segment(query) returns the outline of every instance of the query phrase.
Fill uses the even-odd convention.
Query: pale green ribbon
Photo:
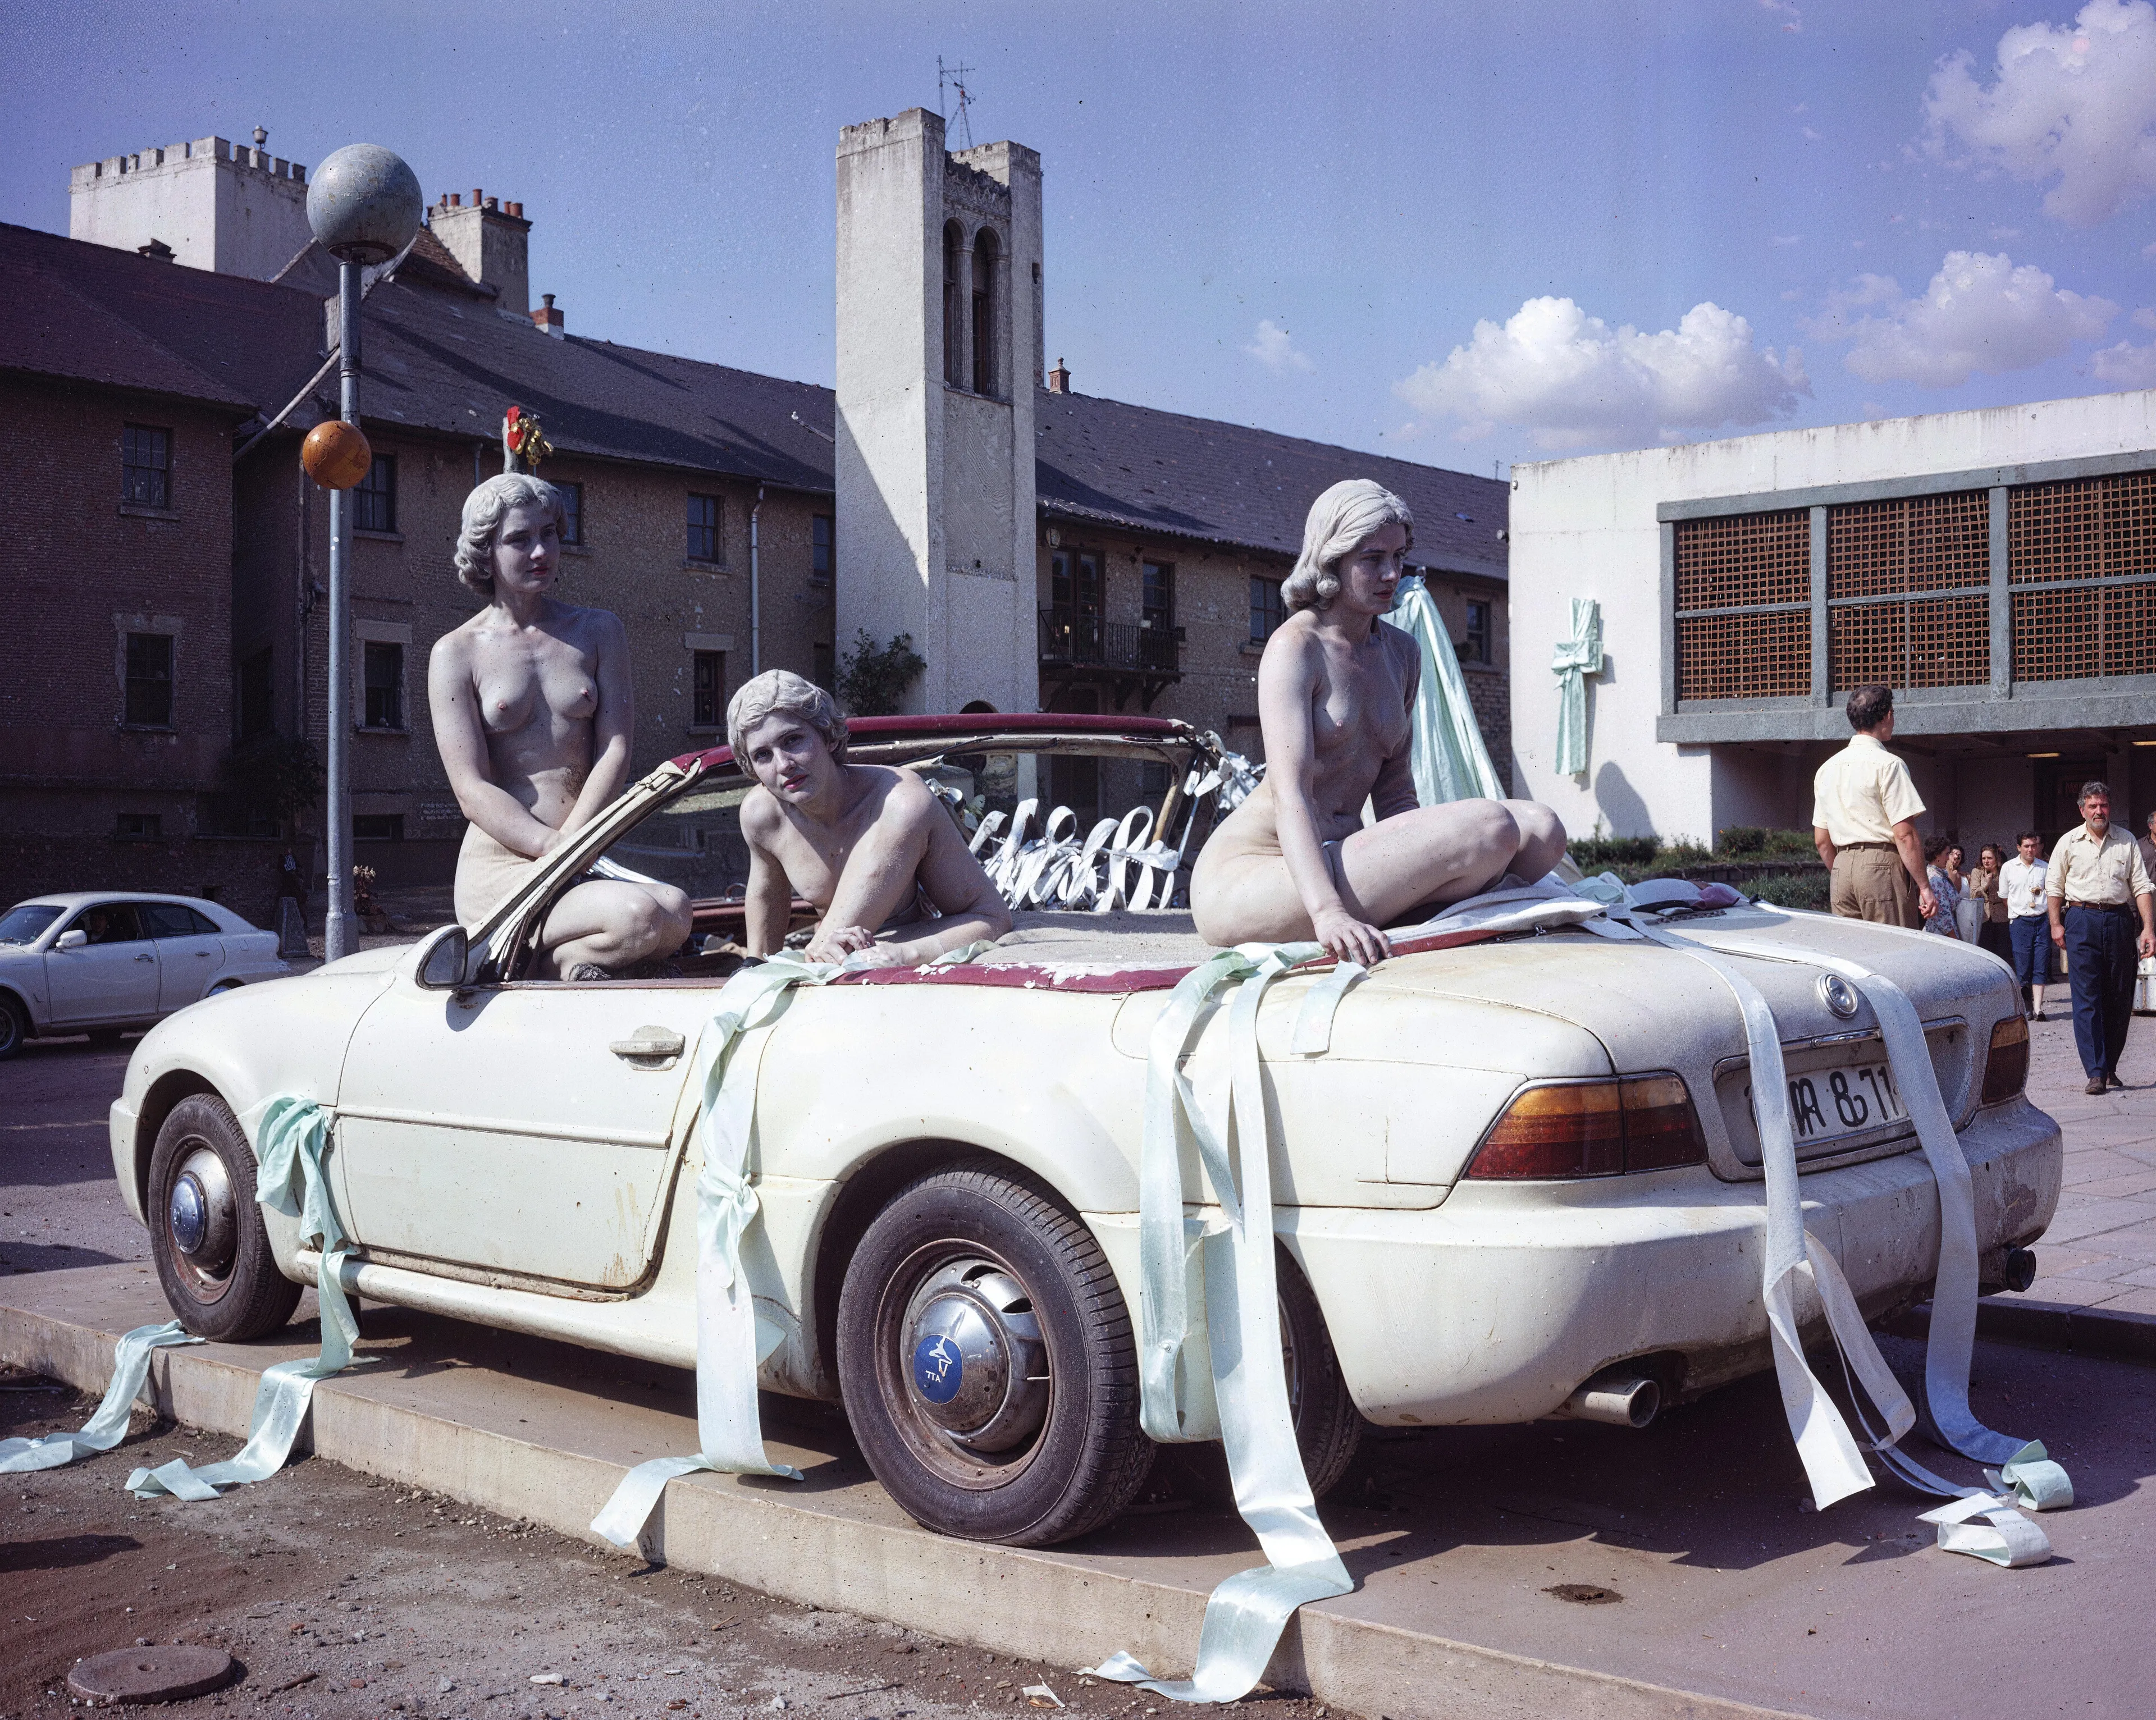
[[[1269,1563],[1227,1577],[1208,1598],[1194,1676],[1188,1682],[1157,1680],[1127,1652],[1117,1651],[1091,1675],[1136,1684],[1177,1702],[1224,1702],[1239,1700],[1260,1681],[1288,1619],[1306,1602],[1350,1593],[1354,1585],[1318,1517],[1296,1438],[1281,1357],[1268,1122],[1256,1024],[1265,988],[1296,963],[1323,954],[1317,943],[1248,944],[1214,954],[1175,987],[1151,1033],[1140,1172],[1142,1425],[1156,1441],[1187,1442],[1214,1436],[1193,1404],[1183,1352],[1190,1337],[1192,1248],[1187,1238],[1181,1153],[1185,1133],[1194,1138],[1227,1226],[1198,1240],[1213,1401],[1240,1514],[1259,1538]],[[1229,1074],[1226,1113],[1213,1119],[1179,1067],[1203,1012],[1224,985],[1240,980],[1226,1022]],[[1298,1015],[1290,1044],[1297,1055],[1323,1051],[1338,999],[1363,970],[1344,963],[1312,988]]]
[[[1558,713],[1552,768],[1560,776],[1583,773],[1588,766],[1585,676],[1602,674],[1604,666],[1600,610],[1598,600],[1575,597],[1570,600],[1571,634],[1556,646],[1552,667],[1558,680]]]
[[[1978,1281],[1973,1186],[1967,1160],[1946,1111],[1917,1009],[1897,984],[1860,963],[1822,951],[1737,935],[1679,937],[1617,907],[1618,923],[1599,922],[1589,928],[1638,934],[1704,963],[1719,976],[1738,1001],[1747,1034],[1753,1105],[1762,1152],[1766,1216],[1763,1294],[1784,1409],[1820,1509],[1875,1483],[1843,1415],[1813,1376],[1799,1337],[1794,1292],[1799,1273],[1812,1281],[1845,1367],[1864,1390],[1851,1394],[1869,1445],[1891,1471],[1915,1489],[1955,1502],[1922,1517],[1939,1527],[1939,1546],[2013,1568],[2043,1562],[2051,1553],[2042,1529],[2015,1514],[2015,1505],[2041,1512],[2071,1504],[2071,1480],[2037,1442],[2024,1443],[1984,1427],[1968,1406]],[[1766,1000],[1732,956],[1823,968],[1853,983],[1871,1003],[1897,1089],[1908,1109],[1937,1187],[1941,1236],[1925,1369],[1927,1408],[1941,1442],[1965,1456],[2003,1466],[1985,1474],[1994,1492],[1966,1488],[1936,1475],[1898,1448],[1917,1420],[1914,1408],[1880,1352],[1836,1259],[1806,1230],[1779,1029]],[[1863,1406],[1867,1397],[1884,1424],[1872,1426]],[[1968,1522],[1983,1514],[1989,1529]]]
[[[138,1327],[121,1337],[116,1344],[114,1372],[98,1409],[81,1430],[35,1438],[13,1437],[0,1440],[0,1474],[26,1473],[59,1467],[84,1456],[110,1450],[126,1436],[131,1406],[147,1383],[152,1350],[162,1348],[198,1343],[203,1340],[187,1333],[177,1320],[162,1324]]]
[[[698,1132],[702,1163],[697,1183],[696,1389],[699,1449],[694,1455],[650,1459],[629,1469],[590,1527],[619,1548],[634,1546],[669,1481],[699,1471],[803,1479],[798,1469],[771,1461],[762,1442],[757,1398],[758,1364],[772,1347],[760,1345],[753,1296],[740,1258],[742,1243],[761,1207],[746,1166],[754,1122],[758,1058],[739,1050],[743,1035],[772,1021],[794,987],[822,984],[869,965],[855,956],[843,964],[814,963],[789,952],[737,971],[721,991],[713,1015],[701,1030],[690,1066],[699,1096]],[[990,946],[978,940],[923,965],[938,968],[964,963]]]
[[[1421,669],[1410,713],[1411,768],[1419,804],[1432,805],[1476,798],[1502,798],[1505,793],[1484,742],[1449,633],[1420,576],[1410,575],[1400,580],[1393,609],[1382,618],[1414,639],[1420,649]]]
[[[167,1493],[188,1502],[215,1498],[219,1487],[260,1481],[282,1470],[307,1411],[316,1384],[353,1365],[357,1324],[340,1276],[350,1253],[349,1240],[338,1218],[321,1163],[333,1112],[313,1101],[280,1095],[264,1105],[255,1133],[257,1203],[299,1222],[302,1242],[316,1248],[321,1346],[318,1356],[273,1364],[260,1377],[246,1445],[234,1458],[196,1468],[177,1458],[156,1469],[137,1468],[126,1483],[139,1499]]]

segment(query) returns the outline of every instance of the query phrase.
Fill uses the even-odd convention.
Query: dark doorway
[[[2098,754],[2035,759],[2035,820],[2046,851],[2066,831],[2081,822],[2076,798],[2082,784],[2090,780],[2104,780],[2108,762],[2103,755]]]

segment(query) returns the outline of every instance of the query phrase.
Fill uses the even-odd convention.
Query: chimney
[[[1060,394],[1070,394],[1070,374],[1060,357],[1057,364],[1048,372],[1047,391]]]
[[[530,311],[534,326],[556,339],[566,339],[564,314],[555,306],[555,295],[552,293],[542,294],[543,307]]]
[[[530,313],[531,304],[528,284],[528,239],[531,223],[523,217],[521,203],[502,203],[475,187],[468,203],[460,203],[455,193],[433,209],[431,223],[435,235],[471,279],[497,289],[497,307],[520,318]]]
[[[139,254],[152,259],[168,262],[175,260],[176,254],[173,249],[161,240],[154,238],[146,244],[136,248]]]

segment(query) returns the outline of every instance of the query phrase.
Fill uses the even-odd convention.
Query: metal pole
[[[334,962],[356,950],[351,855],[350,714],[349,577],[353,503],[349,490],[331,491],[330,604],[327,717],[327,903],[325,928],[325,959]],[[361,266],[348,260],[340,264],[340,417],[347,423],[357,424],[360,347]]]

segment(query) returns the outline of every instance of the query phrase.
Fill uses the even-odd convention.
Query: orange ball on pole
[[[321,487],[333,490],[347,490],[357,485],[367,475],[372,465],[372,449],[366,438],[357,426],[336,418],[317,424],[305,437],[301,451],[301,463],[308,475]]]

